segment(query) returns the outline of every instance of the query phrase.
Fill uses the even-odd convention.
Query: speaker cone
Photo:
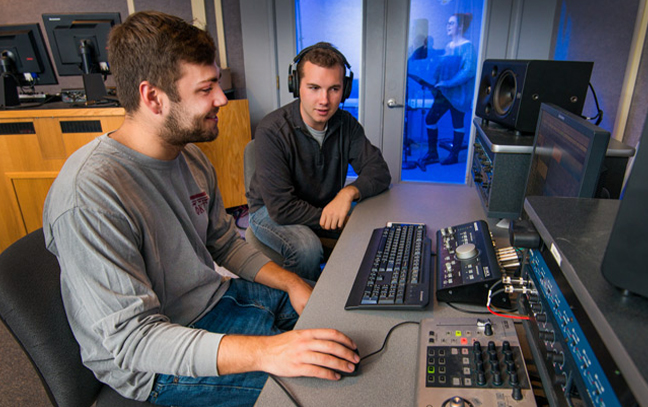
[[[505,116],[510,113],[514,103],[517,92],[517,80],[515,75],[512,71],[508,70],[501,74],[497,80],[493,94],[493,107],[496,113],[500,116]]]

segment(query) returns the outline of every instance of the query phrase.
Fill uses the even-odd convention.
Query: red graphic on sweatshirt
[[[209,202],[209,198],[206,192],[201,192],[201,193],[191,196],[190,199],[193,207],[197,215],[200,215],[206,211],[206,208]]]

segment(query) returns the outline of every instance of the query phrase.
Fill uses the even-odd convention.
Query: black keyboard
[[[391,223],[385,227],[374,230],[344,309],[419,309],[428,305],[431,288],[433,262],[430,258],[430,241],[426,235],[426,226],[422,224]]]

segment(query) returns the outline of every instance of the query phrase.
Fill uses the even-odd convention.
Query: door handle
[[[398,104],[395,99],[392,98],[387,101],[387,106],[390,108],[401,108],[405,106],[402,104]]]

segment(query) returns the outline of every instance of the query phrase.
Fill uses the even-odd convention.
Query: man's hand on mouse
[[[337,380],[341,379],[341,374],[335,371],[350,373],[354,372],[360,359],[355,350],[358,346],[348,337],[335,329],[311,329],[307,330],[295,330],[273,336],[255,337],[228,335],[222,339],[218,358],[219,374],[239,373],[246,371],[264,371],[274,375],[286,377],[308,376],[331,380]],[[238,360],[232,360],[230,355],[239,354]],[[240,347],[247,348],[248,352],[242,352]]]

